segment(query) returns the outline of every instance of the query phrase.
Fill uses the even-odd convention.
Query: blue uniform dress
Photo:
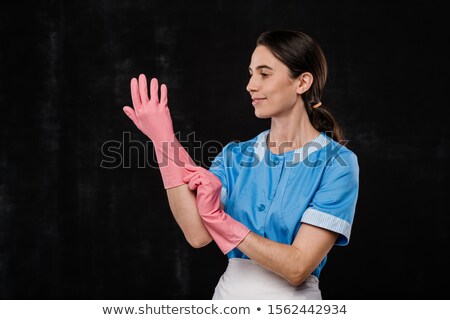
[[[322,133],[303,147],[280,154],[272,153],[266,142],[269,129],[250,140],[243,142],[232,142],[226,145],[222,151],[213,161],[210,169],[221,181],[223,186],[221,197],[225,212],[248,227],[251,231],[271,240],[286,244],[292,244],[301,224],[305,223],[333,231],[339,234],[336,245],[346,245],[349,241],[357,201],[359,168],[356,155],[351,151]],[[236,248],[228,253],[228,258],[250,259]],[[312,274],[318,278],[326,260],[326,256]]]

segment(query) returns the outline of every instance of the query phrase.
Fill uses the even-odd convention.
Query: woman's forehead
[[[282,62],[277,59],[267,47],[261,45],[256,47],[251,57],[250,65],[249,66],[249,70],[255,70],[259,69],[264,68],[272,69],[273,70],[282,65]]]

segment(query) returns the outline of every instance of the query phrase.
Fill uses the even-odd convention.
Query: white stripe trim
[[[305,159],[311,154],[323,148],[330,143],[329,139],[326,135],[321,133],[320,135],[313,140],[307,143],[302,147],[294,151],[294,155],[293,162],[301,162]]]
[[[351,224],[344,220],[332,215],[312,208],[308,208],[304,213],[301,220],[302,223],[306,223],[339,233],[341,235],[336,242],[336,245],[344,245],[348,244],[350,238],[351,230]]]
[[[293,162],[301,162],[305,159],[311,154],[323,148],[328,145],[331,141],[329,137],[322,133],[311,141],[306,144],[302,147],[294,150]],[[269,135],[270,130],[266,130],[258,135],[257,140],[254,145],[253,150],[254,148],[254,153],[260,162],[264,158],[264,154],[267,148],[267,143],[266,145],[267,137],[268,133]]]
[[[222,206],[224,207],[226,203],[227,197],[227,190],[226,188],[222,186],[221,191],[220,199],[221,201]]]
[[[254,152],[259,162],[260,162],[264,159],[264,155],[266,147],[266,142],[267,136],[270,130],[267,130],[259,134],[256,142],[254,145]]]

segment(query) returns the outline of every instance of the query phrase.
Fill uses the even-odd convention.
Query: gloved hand
[[[187,183],[190,190],[197,190],[196,202],[199,213],[209,233],[223,253],[226,254],[233,249],[247,236],[250,231],[245,225],[234,219],[224,211],[220,209],[220,196],[222,184],[218,178],[212,172],[206,171],[193,171],[182,179]]]
[[[165,189],[172,188],[184,184],[183,177],[188,173],[187,169],[207,171],[201,167],[197,167],[189,155],[176,138],[174,134],[173,126],[168,105],[167,88],[165,84],[161,84],[161,99],[158,99],[158,79],[152,78],[150,85],[150,97],[148,96],[147,87],[147,81],[145,75],[141,74],[138,80],[134,78],[131,81],[131,93],[134,109],[128,106],[124,106],[123,110],[139,129],[152,140],[157,158]]]

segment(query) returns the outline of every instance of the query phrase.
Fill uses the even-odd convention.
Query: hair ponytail
[[[306,106],[307,112],[311,123],[316,130],[323,132],[336,141],[343,144],[344,136],[341,128],[333,116],[328,110],[324,108],[322,103],[322,106],[313,109],[310,105]]]

